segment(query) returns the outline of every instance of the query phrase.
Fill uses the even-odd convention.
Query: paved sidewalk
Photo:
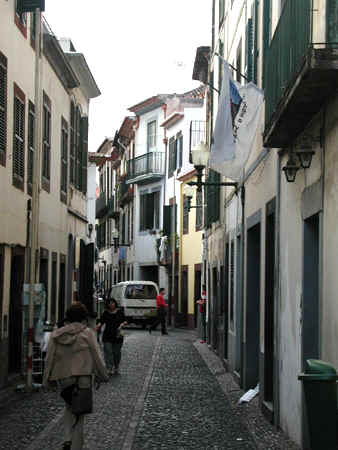
[[[149,449],[156,450],[220,449],[298,450],[296,446],[267,422],[260,412],[255,398],[250,404],[238,405],[237,401],[242,393],[234,382],[231,375],[226,373],[218,357],[204,344],[200,344],[194,332],[186,330],[173,330],[165,337],[156,332],[150,336],[146,331],[130,330],[124,345],[121,366],[121,376],[114,376],[95,393],[94,414],[87,416],[85,426],[85,450],[136,450]],[[16,394],[16,401],[10,404],[7,415],[0,407],[0,450],[56,450],[62,448],[62,402],[56,394],[39,392],[34,394]]]

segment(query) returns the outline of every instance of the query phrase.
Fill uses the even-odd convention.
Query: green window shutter
[[[154,199],[154,194],[147,194],[146,197],[146,224],[145,222],[146,229],[153,229],[154,225],[154,206],[155,208]]]
[[[263,60],[265,60],[266,54],[266,52],[270,44],[271,24],[271,0],[264,0],[263,22]],[[265,87],[266,83],[266,76],[264,72],[263,74],[263,87]]]
[[[81,189],[84,194],[88,193],[87,192],[87,176],[88,154],[88,117],[82,117],[81,120],[80,132],[81,136],[81,152],[82,160],[81,183]]]
[[[253,67],[253,82],[257,84],[257,80],[258,58],[258,27],[259,23],[258,10],[258,0],[254,0],[252,7],[253,29],[253,61],[252,59]]]
[[[171,231],[170,226],[171,228],[171,205],[164,205],[163,208],[163,235],[166,236],[170,236]]]
[[[246,27],[246,56],[245,54],[246,60],[246,75],[248,79],[248,81],[253,81],[254,77],[253,72],[253,53],[254,49],[253,28],[253,20],[249,17]]]

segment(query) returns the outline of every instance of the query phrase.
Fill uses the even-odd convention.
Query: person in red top
[[[156,300],[157,314],[157,318],[153,324],[149,326],[148,330],[151,335],[151,331],[155,331],[158,325],[161,324],[161,329],[162,335],[166,335],[168,334],[166,328],[166,312],[167,304],[165,303],[164,296],[165,290],[164,288],[160,288],[159,294],[157,295]]]

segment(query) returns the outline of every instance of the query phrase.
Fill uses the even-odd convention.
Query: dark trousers
[[[164,308],[159,308],[157,312],[157,317],[153,323],[150,327],[150,328],[152,331],[156,330],[157,327],[160,323],[161,325],[161,330],[162,334],[166,333],[166,312]]]

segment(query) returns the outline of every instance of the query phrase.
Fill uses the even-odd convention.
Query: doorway
[[[243,308],[242,301],[242,260],[241,248],[242,243],[240,234],[236,239],[236,311],[235,315],[236,345],[235,366],[235,370],[236,374],[240,377],[241,372],[242,348],[242,312]]]
[[[195,264],[195,272],[194,276],[195,280],[194,285],[194,327],[197,328],[198,326],[198,311],[199,311],[197,302],[196,301],[201,298],[201,275],[202,277],[201,270],[201,264]]]
[[[320,316],[319,305],[319,214],[315,214],[304,221],[304,243],[303,266],[303,314],[302,337],[302,365],[304,369],[307,358],[320,358],[319,333]]]
[[[21,365],[23,354],[23,326],[22,303],[22,292],[24,280],[24,269],[25,267],[24,248],[15,248],[12,250],[11,269],[10,296],[9,319],[9,373],[19,373],[21,370]]]
[[[245,390],[256,387],[259,379],[259,347],[260,325],[260,267],[261,229],[260,222],[248,229],[247,236],[247,262],[246,303],[246,326],[244,362],[244,381],[243,386]]]
[[[267,205],[266,225],[265,244],[265,297],[264,320],[264,376],[263,399],[264,403],[267,408],[266,414],[271,422],[273,421],[274,378],[274,314],[275,308],[274,306],[275,270],[275,215],[274,202]]]

